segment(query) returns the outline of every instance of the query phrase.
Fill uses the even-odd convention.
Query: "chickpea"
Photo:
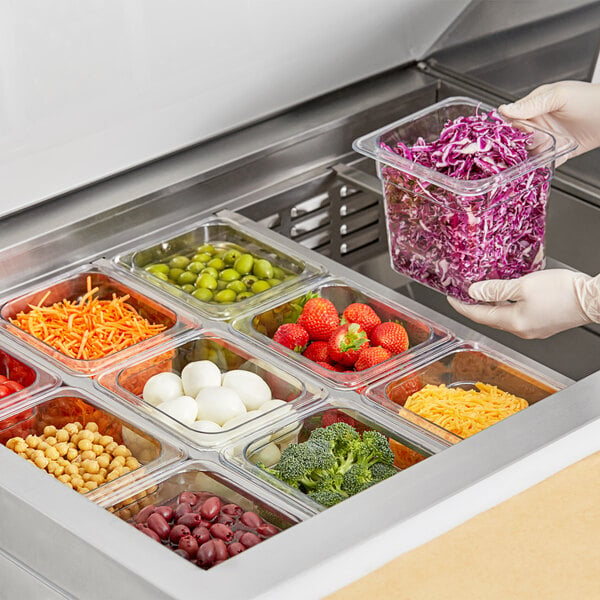
[[[96,454],[92,451],[94,450],[87,450],[82,452],[81,452],[80,456],[81,456],[82,461],[91,460],[95,460],[96,458]]]
[[[87,473],[97,474],[101,468],[96,460],[86,460],[82,463],[84,468]]]
[[[41,440],[38,436],[33,435],[29,434],[25,439],[25,442],[32,448],[36,449]]]
[[[65,458],[61,457],[58,459],[57,460],[58,464],[64,467],[65,467],[70,464]]]
[[[132,470],[128,467],[126,466],[122,466],[124,467],[121,467],[121,473],[124,474],[128,473]]]
[[[106,468],[100,468],[99,473],[104,479],[106,478],[108,471]]]
[[[99,474],[88,474],[89,476],[88,481],[92,481],[96,482],[99,485],[103,484],[106,480]]]
[[[121,473],[120,472],[120,468],[117,468],[109,472],[106,478],[107,481],[111,481],[119,477]]]
[[[112,437],[113,436],[105,435],[99,438],[97,443],[98,443],[105,447],[106,446],[114,441]]]
[[[89,481],[84,483],[84,488],[90,491],[95,489],[98,487],[98,483],[94,481]]]
[[[78,456],[78,453],[76,449],[74,448],[69,448],[66,455],[67,460],[72,461]]]
[[[126,458],[130,456],[131,456],[131,452],[127,447],[123,445],[119,445],[112,453],[114,457],[122,456]]]
[[[68,431],[67,432],[64,428],[62,429],[57,430],[56,434],[56,438],[59,443],[68,442],[70,437]]]
[[[79,433],[79,441],[84,440],[88,440],[92,442],[94,435],[91,431],[87,430],[81,430]]]
[[[67,423],[63,428],[64,432],[65,430],[70,437],[78,432],[77,426],[73,423]]]
[[[121,519],[126,521],[130,519],[132,516],[132,514],[130,510],[128,509],[123,509],[120,513],[119,515]]]
[[[29,447],[25,441],[21,439],[21,440],[16,443],[12,449],[16,452],[19,453],[25,453],[25,452]]]
[[[45,437],[55,436],[57,429],[54,425],[49,425],[44,428],[43,433]]]
[[[47,465],[46,469],[50,474],[54,474],[55,471],[57,467],[59,467],[58,463],[56,461],[50,460]]]
[[[102,445],[98,444],[93,444],[92,449],[96,456],[97,455],[98,456],[104,453],[104,448]]]
[[[49,462],[47,458],[38,456],[33,461],[36,466],[42,469],[44,469],[48,466]]]
[[[104,453],[97,457],[97,460],[101,468],[104,469],[108,468],[110,464],[111,460],[110,454]]]
[[[94,435],[92,440],[93,444],[98,444],[100,443],[99,439],[100,440],[102,436],[97,430],[95,433],[94,431]]]
[[[120,467],[124,467],[125,463],[125,458],[121,456],[116,456],[112,461],[109,466],[109,470],[113,470],[116,468]]]
[[[50,447],[49,443],[48,445],[43,439],[42,441],[40,441],[37,447],[37,449],[44,451]]]
[[[84,481],[82,477],[78,475],[74,475],[72,476],[71,477],[71,482],[76,489],[83,486],[84,485]]]
[[[59,442],[54,446],[55,448],[58,452],[61,457],[63,457],[68,454],[67,453],[69,449],[69,448],[66,442]]]
[[[64,466],[57,464],[57,466],[53,474],[55,477],[62,476],[64,473]]]
[[[63,483],[70,483],[71,479],[71,477],[67,474],[62,474],[56,478]]]
[[[90,450],[92,449],[92,443],[91,441],[86,439],[82,439],[77,444],[79,449],[83,451]]]
[[[77,421],[76,420],[73,424],[75,425],[76,429],[77,432],[81,431],[83,427],[81,423]]]
[[[56,437],[52,436],[49,436],[45,438],[46,443],[52,446],[56,445],[57,441]]]
[[[85,429],[93,433],[98,432],[98,427],[97,423],[91,421],[87,423]]]
[[[69,476],[76,475],[77,475],[79,471],[76,465],[70,464],[68,464],[65,468],[65,473],[69,475]]]
[[[60,456],[58,452],[54,447],[50,446],[49,448],[45,450],[45,456],[51,460],[57,460]]]

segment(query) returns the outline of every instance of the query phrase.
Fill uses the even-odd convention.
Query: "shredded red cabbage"
[[[381,165],[392,263],[395,269],[426,285],[467,302],[473,302],[467,292],[470,283],[485,279],[510,279],[539,269],[543,266],[546,205],[552,171],[547,167],[541,167],[500,184],[484,194],[468,195],[450,191],[392,167]],[[399,141],[394,147],[380,144],[389,151],[452,178],[471,181],[491,177],[528,159],[528,143],[533,134],[518,129],[503,120],[495,111],[468,116],[462,116],[445,123],[438,139],[428,143],[421,137],[410,147]]]

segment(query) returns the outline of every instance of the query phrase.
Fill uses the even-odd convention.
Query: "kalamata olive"
[[[146,506],[139,511],[135,517],[135,521],[138,523],[144,523],[147,519],[156,509],[155,505],[151,504]]]
[[[193,529],[192,534],[197,540],[199,544],[202,544],[209,540],[210,540],[210,534],[209,529],[203,526],[199,526]]]
[[[243,529],[237,529],[234,533],[233,541],[238,543],[241,537],[246,531]]]
[[[216,559],[216,554],[213,540],[210,540],[199,546],[196,557],[198,565],[205,568],[212,566]]]
[[[239,542],[233,542],[228,545],[228,552],[230,556],[234,556],[244,551],[246,548],[244,545]]]
[[[219,513],[221,508],[221,503],[219,498],[215,496],[212,496],[205,501],[202,505],[200,509],[200,514],[205,520],[211,521],[215,519]]]
[[[207,528],[208,529],[210,529],[212,523],[209,521],[203,519],[200,523],[200,526],[203,526]]]
[[[226,514],[221,514],[217,517],[216,522],[219,523],[226,525],[230,527],[236,522],[236,520],[233,516]]]
[[[232,541],[234,533],[231,528],[224,524],[220,523],[214,523],[210,529],[210,533],[213,538],[217,538],[226,542]]]
[[[176,549],[175,548],[174,553],[188,560],[190,559],[190,557],[186,551],[180,549]]]
[[[251,511],[247,511],[242,514],[240,519],[243,524],[250,528],[255,529],[263,523],[263,521],[260,516],[255,513]]]
[[[222,506],[221,511],[223,513],[226,515],[238,516],[242,514],[243,513],[243,509],[239,506],[235,504],[227,504]]]
[[[157,533],[147,527],[144,527],[140,529],[141,532],[158,542],[161,543],[161,539]]]
[[[279,529],[275,526],[268,523],[264,523],[256,528],[257,533],[266,537],[272,536],[279,532]]]
[[[193,493],[188,491],[184,491],[179,494],[178,498],[178,502],[181,503],[186,503],[192,506],[196,504],[198,500],[196,495]]]
[[[229,556],[228,554],[227,547],[224,540],[218,538],[213,540],[213,544],[215,549],[215,554],[217,562],[218,561],[226,560]]]
[[[190,528],[190,530],[200,525],[202,520],[199,514],[193,513],[187,513],[182,516],[177,520],[177,524],[185,525]]]
[[[162,515],[163,517],[167,522],[172,520],[173,518],[173,509],[169,506],[164,505],[166,506],[161,506],[157,507],[155,512]]]
[[[175,508],[174,512],[174,516],[175,520],[179,520],[178,519],[185,514],[192,512],[192,509],[189,503],[179,503]]]
[[[190,529],[186,526],[181,524],[177,524],[170,530],[169,538],[172,543],[176,545],[179,543],[180,538],[186,535],[190,535],[191,533]]]
[[[155,512],[148,517],[147,523],[148,527],[155,532],[156,532],[161,539],[167,539],[169,536],[171,528],[163,516]]]
[[[247,548],[249,548],[256,545],[262,541],[261,538],[252,532],[244,532],[239,541]]]
[[[195,537],[191,535],[186,535],[181,537],[178,544],[178,549],[185,551],[189,557],[193,557],[197,552],[199,547],[197,541]]]

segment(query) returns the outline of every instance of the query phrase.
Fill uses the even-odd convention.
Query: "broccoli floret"
[[[362,438],[362,443],[358,449],[357,454],[358,462],[366,462],[369,467],[378,462],[389,465],[393,465],[395,457],[390,447],[388,438],[377,431],[370,430],[364,432]]]
[[[375,482],[381,481],[396,474],[397,472],[396,468],[392,465],[382,463],[378,462],[373,465],[369,468],[374,483]]]
[[[342,493],[329,490],[325,490],[321,491],[311,491],[307,495],[317,502],[327,507],[330,507],[346,499],[347,495]]]
[[[273,468],[277,477],[295,487],[301,486],[307,490],[314,489],[318,484],[320,478],[334,467],[336,461],[326,444],[307,441],[299,444],[291,444],[282,452],[279,462]]]
[[[364,463],[354,463],[344,475],[342,485],[342,490],[350,496],[359,493],[374,483],[370,469]]]
[[[336,422],[324,428],[318,428],[312,431],[309,440],[324,440],[329,444],[334,455],[344,454],[350,451],[355,443],[360,440],[360,435],[353,427],[343,422]]]

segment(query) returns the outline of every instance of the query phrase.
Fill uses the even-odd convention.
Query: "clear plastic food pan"
[[[165,340],[173,334],[184,329],[189,325],[173,311],[137,289],[133,284],[122,281],[111,272],[99,266],[85,265],[57,278],[40,283],[3,303],[0,314],[10,334],[17,336],[49,360],[72,373],[92,376],[111,365]],[[138,327],[131,319],[133,310],[152,327],[142,330],[146,338],[121,349],[117,343],[120,336],[128,340],[140,339]],[[109,302],[114,298],[125,298],[112,312],[112,316],[101,321],[92,302]],[[72,310],[70,317],[65,301],[79,307],[88,304],[88,314],[73,314],[78,310]],[[86,347],[95,353],[94,346],[101,338],[102,342],[101,354],[85,355]],[[57,334],[50,318],[61,324],[61,331]],[[32,320],[33,311],[41,317]],[[105,334],[108,327],[114,334]]]
[[[312,431],[342,422],[351,426],[361,435],[370,430],[377,431],[387,438],[394,457],[393,470],[397,473],[412,466],[425,459],[433,453],[428,447],[429,434],[425,432],[423,436],[413,436],[410,427],[405,431],[410,433],[400,433],[401,429],[395,430],[363,407],[350,400],[332,397],[324,401],[298,409],[276,423],[262,429],[258,434],[240,441],[237,445],[224,449],[223,454],[226,461],[272,486],[298,503],[315,512],[319,512],[325,509],[324,505],[312,499],[307,493],[289,485],[260,466],[271,468],[277,465],[282,453],[291,444],[302,443],[308,439]]]
[[[0,410],[18,404],[34,395],[59,385],[61,381],[59,377],[42,366],[35,361],[21,356],[18,347],[7,335],[0,331],[0,376],[3,380],[0,384]]]
[[[158,468],[182,457],[183,453],[167,442],[133,424],[129,419],[118,416],[119,407],[113,407],[107,399],[76,388],[61,387],[42,395],[23,400],[19,405],[0,410],[0,443],[32,463],[45,475],[49,473],[70,487],[93,499],[104,493],[126,483],[151,473]]]
[[[214,319],[226,320],[281,294],[322,272],[319,266],[307,263],[304,259],[290,255],[289,250],[279,246],[276,240],[269,238],[257,230],[253,230],[246,219],[237,220],[233,214],[231,218],[210,217],[191,227],[183,228],[175,233],[170,229],[163,240],[149,247],[137,248],[115,258],[116,264],[129,270],[136,276],[153,285],[157,286],[190,306],[195,310]]]
[[[145,415],[149,416],[195,445],[208,446],[223,444],[252,430],[288,411],[290,406],[313,401],[326,393],[314,384],[301,381],[276,364],[273,359],[239,336],[221,331],[195,330],[176,337],[166,344],[100,376],[97,384],[125,399]],[[198,411],[196,417],[187,415],[187,408],[171,410],[170,406],[159,404],[180,395],[188,396],[188,402]],[[161,381],[156,376],[163,373],[176,374]],[[178,386],[173,393],[171,385]]]
[[[500,398],[495,406],[482,407],[490,414],[491,421],[483,415],[477,401],[471,399],[466,406],[441,406],[427,418],[405,407],[408,397],[427,386],[444,386],[450,390],[457,389],[476,392],[478,383],[492,386],[526,401],[529,406],[566,387],[561,383],[553,381],[501,354],[476,343],[466,342],[445,351],[425,365],[402,373],[397,373],[367,388],[363,396],[368,400],[374,402],[404,419],[421,427],[447,442],[454,443],[509,415],[512,410],[523,410],[523,404],[515,404],[513,409],[508,409],[508,400]],[[419,410],[431,410],[421,408],[425,403],[418,405]],[[439,396],[436,392],[432,402]]]
[[[227,471],[220,464],[208,461],[192,460],[160,473],[140,483],[133,496],[107,505],[107,509],[156,541],[201,568],[208,569],[251,549],[256,544],[268,542],[269,538],[299,522],[304,517],[292,508],[281,503],[266,490]]]
[[[514,126],[532,133],[527,159],[508,168],[497,162],[498,173],[479,179],[459,179],[443,173],[451,160],[440,151],[433,169],[407,157],[406,149],[437,141],[444,126],[457,118],[492,111],[492,107],[471,98],[451,97],[354,140],[353,149],[377,161],[377,172],[382,182],[392,269],[434,289],[469,302],[467,291],[470,284],[483,279],[509,279],[543,268],[546,206],[556,159],[576,147],[572,139],[554,135],[525,122],[513,122]],[[448,133],[447,149],[459,149],[464,172],[491,159],[486,153],[493,149],[489,139],[466,133],[455,124],[453,134]],[[499,140],[508,145],[511,141]]]
[[[340,278],[328,278],[315,283],[313,287],[303,289],[298,297],[279,304],[274,303],[262,311],[236,319],[233,323],[233,327],[269,349],[284,355],[309,372],[325,379],[330,386],[339,389],[353,389],[361,387],[400,366],[419,363],[424,355],[450,340],[452,336],[451,332],[442,326],[434,323],[393,302],[379,296],[350,281]],[[407,350],[369,368],[359,371],[350,370],[343,372],[334,371],[272,340],[275,332],[280,325],[296,321],[307,298],[316,296],[332,301],[340,316],[348,305],[355,303],[363,303],[369,305],[383,322],[390,321],[399,323],[405,328],[409,343]]]

